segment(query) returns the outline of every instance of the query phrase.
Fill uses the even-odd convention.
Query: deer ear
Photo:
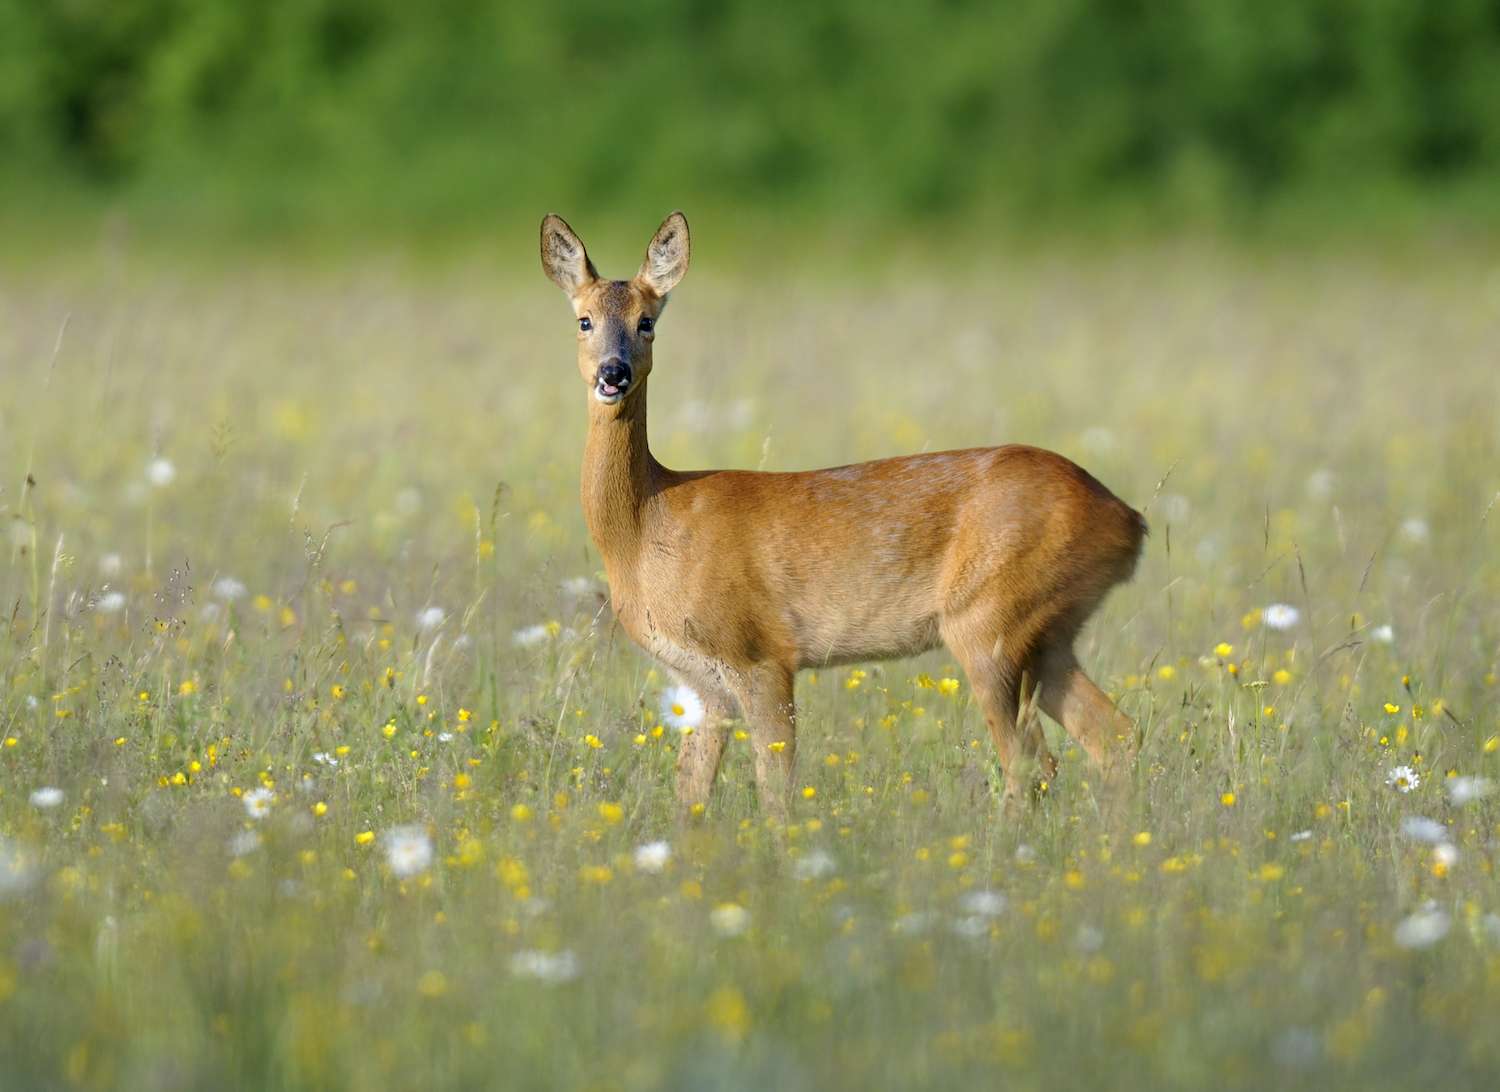
[[[540,235],[540,251],[542,266],[548,277],[571,297],[596,279],[598,275],[580,238],[561,217],[549,213],[542,221]]]
[[[690,242],[688,225],[685,216],[679,211],[673,213],[663,222],[648,246],[645,257],[636,279],[648,287],[659,297],[665,297],[681,280],[687,269],[690,257]]]

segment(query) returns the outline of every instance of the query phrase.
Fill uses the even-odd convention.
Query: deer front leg
[[[681,739],[676,766],[676,792],[678,804],[683,817],[690,817],[707,805],[716,778],[729,730],[727,723],[733,712],[733,701],[729,694],[714,688],[695,688],[705,705],[703,723]]]
[[[795,718],[793,670],[778,664],[759,664],[741,675],[734,689],[750,728],[758,793],[763,813],[785,823],[795,756]]]

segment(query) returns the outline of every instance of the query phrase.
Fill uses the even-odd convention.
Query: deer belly
[[[931,610],[928,602],[910,602],[903,596],[888,598],[872,595],[859,602],[844,603],[826,610],[794,612],[791,620],[797,639],[801,668],[834,665],[865,660],[882,660],[914,655],[940,644],[937,614]]]

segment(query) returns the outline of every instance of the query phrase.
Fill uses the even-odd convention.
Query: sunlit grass
[[[113,256],[0,279],[0,547],[0,1082],[7,1087],[905,1087],[1490,1085],[1500,1067],[1500,888],[1494,876],[1500,779],[1500,584],[1497,273],[1473,256],[1410,270],[1353,259],[1252,260],[1195,252],[1140,252],[1081,264],[1028,258],[979,275],[789,282],[700,260],[660,327],[650,428],[667,464],[785,468],[1015,439],[1071,454],[1149,515],[1154,531],[1137,581],[1116,593],[1080,643],[1083,660],[1145,731],[1136,795],[1097,800],[1085,759],[1050,727],[1063,767],[1038,808],[1015,825],[1002,818],[993,749],[961,674],[946,656],[804,674],[795,801],[785,829],[758,814],[746,740],[737,732],[708,813],[681,827],[670,796],[674,748],[692,716],[611,622],[575,495],[584,406],[566,311],[540,273],[375,268],[182,273]]]

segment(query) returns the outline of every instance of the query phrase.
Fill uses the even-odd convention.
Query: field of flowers
[[[804,674],[796,796],[785,828],[758,814],[746,742],[737,734],[708,812],[679,825],[671,796],[673,753],[694,709],[612,625],[575,491],[585,412],[569,312],[527,251],[501,261],[164,261],[107,248],[0,271],[0,1088],[13,1089],[1100,1087],[1496,1087],[1500,1074],[1500,569],[1500,266],[1481,251],[1454,246],[1389,255],[1265,255],[1192,247],[1017,256],[962,270],[910,255],[848,278],[714,255],[707,234],[657,336],[652,443],[667,465],[793,468],[927,449],[1021,440],[1062,450],[1146,512],[1154,530],[1136,581],[1114,595],[1080,642],[1081,659],[1145,731],[1134,794],[1099,799],[1081,753],[1047,725],[1063,769],[1033,812],[1007,822],[992,748],[962,676],[945,656]],[[634,268],[637,253],[604,249],[605,272]]]

